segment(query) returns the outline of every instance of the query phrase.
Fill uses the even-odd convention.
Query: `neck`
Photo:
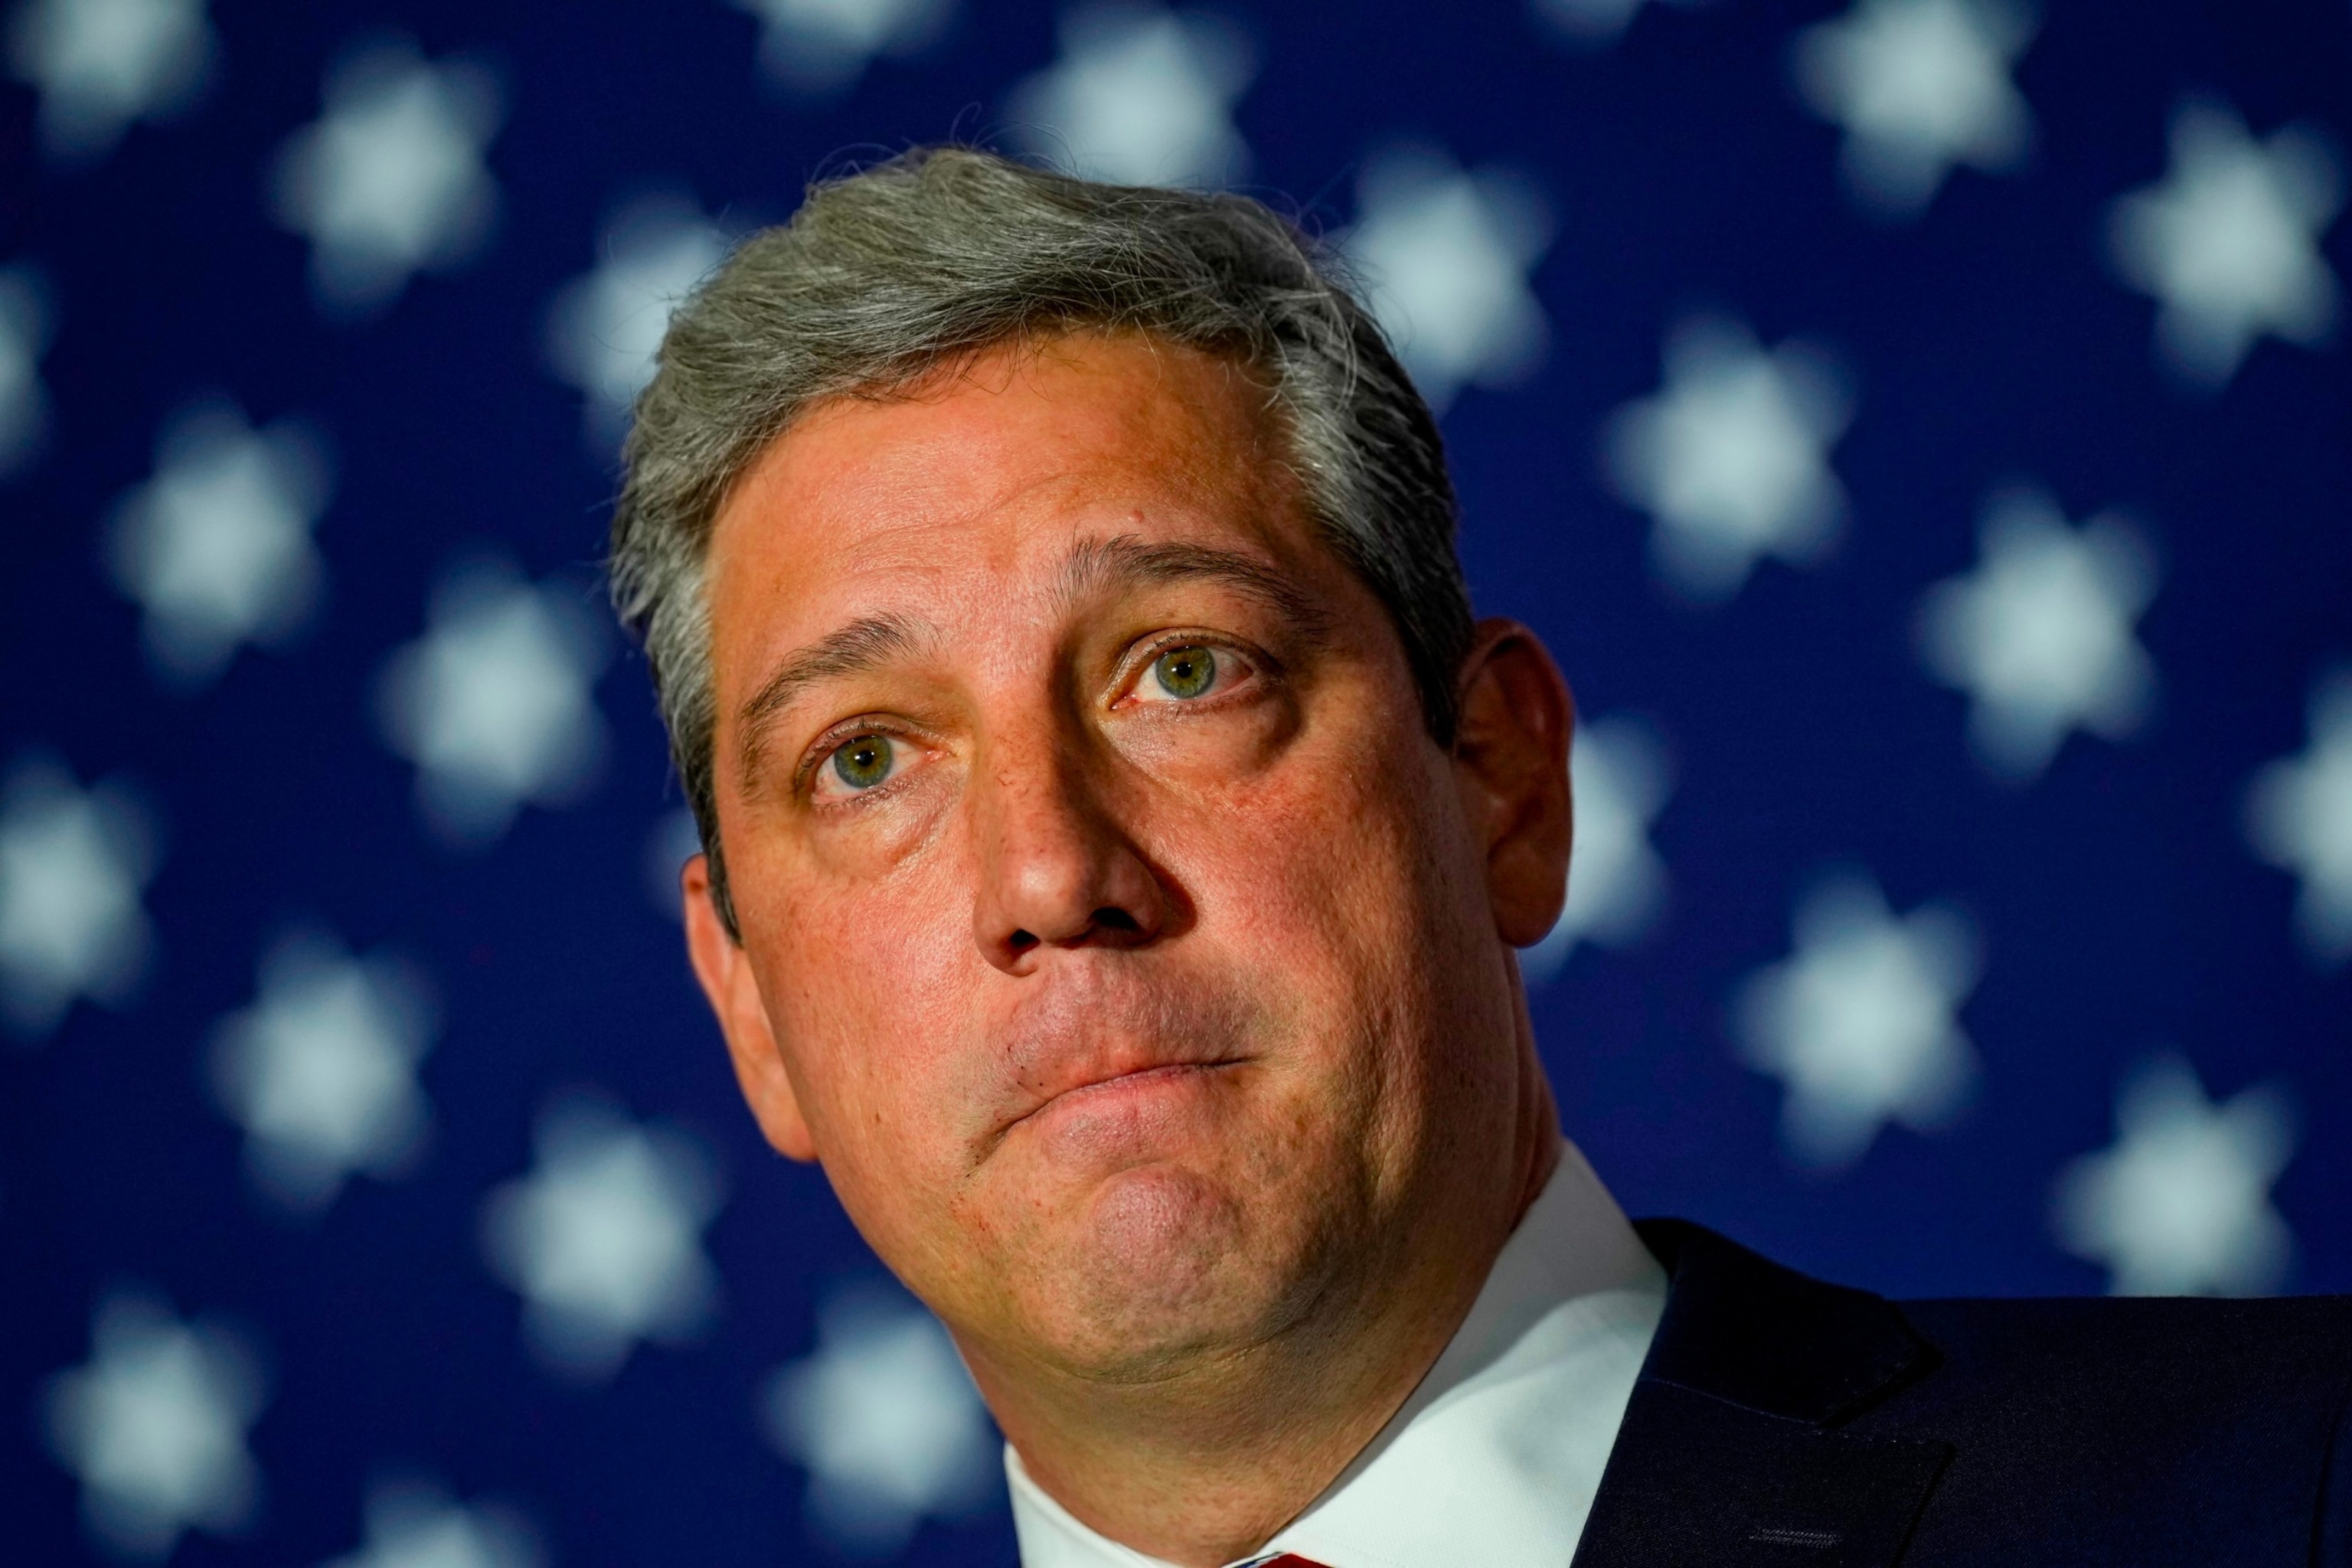
[[[1315,1500],[1392,1416],[1436,1360],[1469,1312],[1502,1246],[1549,1177],[1560,1156],[1556,1111],[1530,1039],[1525,1056],[1526,1080],[1507,1165],[1489,1177],[1482,1213],[1404,1226],[1399,1252],[1361,1271],[1357,1289],[1332,1292],[1294,1325],[1267,1340],[1201,1360],[1158,1382],[1111,1385],[1042,1368],[1008,1366],[971,1343],[963,1347],[977,1382],[1032,1479],[1088,1528],[1144,1553],[1188,1568],[1213,1568],[1251,1554]]]

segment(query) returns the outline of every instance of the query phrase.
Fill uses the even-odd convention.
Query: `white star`
[[[576,798],[593,780],[604,747],[604,728],[591,691],[608,652],[599,626],[580,593],[554,581],[533,587],[500,563],[472,563],[450,572],[433,594],[425,637],[396,651],[379,688],[379,715],[388,744],[418,765],[418,801],[431,825],[459,844],[485,842],[501,836],[524,801],[556,806]]]
[[[2119,197],[2110,213],[2109,241],[2114,263],[2126,283],[2159,300],[2156,342],[2165,363],[2190,385],[2214,389],[2228,381],[2258,338],[2266,332],[2308,347],[2326,342],[2336,322],[2338,286],[2317,244],[2342,205],[2342,180],[2336,158],[2315,135],[2292,126],[2258,143],[2233,112],[2216,104],[2190,102],[2176,112],[2170,132],[2170,165],[2163,181]]]
[[[212,1049],[213,1082],[222,1109],[247,1132],[247,1172],[264,1194],[297,1215],[314,1215],[331,1204],[346,1177],[356,1170],[384,1177],[401,1173],[419,1150],[431,1110],[415,1076],[435,1032],[434,1012],[420,977],[404,963],[382,955],[357,960],[330,938],[305,932],[284,939],[263,959],[255,1005],[221,1021]]]
[[[762,23],[760,62],[770,79],[789,91],[806,98],[824,99],[854,87],[872,59],[878,55],[901,56],[916,52],[937,37],[950,8],[949,0],[730,0],[730,4],[759,17]]]
[[[837,1292],[818,1311],[818,1349],[810,1358],[779,1368],[767,1384],[761,1409],[771,1441],[809,1473],[804,1518],[835,1547],[861,1555],[889,1557],[902,1549],[923,1517],[951,1518],[969,1515],[992,1499],[999,1440],[949,1335],[931,1314],[896,1292],[871,1287]]]
[[[2318,681],[2308,699],[2308,745],[2299,757],[2276,759],[2257,773],[2247,790],[2245,832],[2257,855],[2302,879],[2294,918],[2305,950],[2315,964],[2331,969],[2352,957],[2352,672],[2337,671]]]
[[[310,276],[316,299],[330,312],[362,314],[390,303],[419,268],[446,269],[466,261],[487,234],[496,210],[498,192],[482,157],[501,120],[498,94],[488,74],[467,63],[429,64],[409,45],[385,43],[352,56],[329,74],[324,89],[325,114],[288,140],[273,173],[274,195],[281,222],[312,240]]]
[[[1530,0],[1530,9],[1537,21],[1562,41],[1576,47],[1600,47],[1614,42],[1643,6],[1643,0]],[[1702,0],[1658,0],[1663,4],[1684,6],[1699,4]]]
[[[53,157],[73,163],[108,153],[129,125],[138,120],[162,121],[194,103],[205,86],[218,43],[200,0],[28,0],[9,19],[7,43],[13,74],[39,90],[37,125],[45,147]]]
[[[1752,1068],[1785,1080],[1781,1139],[1791,1155],[1809,1165],[1839,1166],[1858,1159],[1889,1120],[1925,1132],[1942,1126],[1963,1107],[1976,1072],[1975,1056],[1954,1015],[1977,981],[1979,964],[1974,935],[1960,915],[1941,904],[1924,905],[1898,920],[1871,880],[1856,877],[1828,881],[1800,903],[1793,921],[1793,956],[1750,976],[1736,997],[1734,1016],[1744,1058]]]
[[[2136,529],[2110,513],[2072,529],[2048,496],[2024,489],[1998,495],[1988,504],[1979,531],[1979,561],[1974,572],[1935,584],[1921,600],[1917,624],[1921,657],[1935,679],[1970,693],[1969,742],[1976,757],[1999,776],[2023,782],[2040,774],[2074,728],[2116,741],[2135,732],[2150,710],[2157,684],[2153,663],[2135,636],[2135,624],[2155,593],[2158,575],[2154,556]]]
[[[492,1270],[524,1297],[526,1339],[555,1372],[585,1381],[608,1377],[619,1368],[638,1339],[680,1342],[698,1331],[715,1309],[717,1276],[700,1244],[700,1233],[719,1208],[719,1191],[708,1160],[692,1142],[675,1130],[644,1130],[594,1100],[568,1100],[551,1106],[537,1123],[534,1172],[491,1193],[482,1213],[482,1240]]]
[[[497,1504],[460,1505],[443,1489],[428,1481],[409,1479],[380,1482],[370,1489],[365,1509],[365,1548],[332,1562],[323,1568],[535,1568],[543,1559],[536,1533],[518,1513]]]
[[[1846,505],[1827,455],[1853,416],[1851,393],[1823,353],[1793,339],[1766,353],[1743,326],[1704,317],[1684,324],[1667,338],[1664,353],[1665,385],[1659,395],[1627,405],[1612,416],[1603,432],[1603,468],[1620,496],[1654,518],[1650,552],[1653,569],[1669,589],[1699,603],[1718,603],[1736,594],[1762,556],[1802,565],[1817,563],[1835,542]]]
[[[690,201],[672,196],[655,196],[631,204],[606,225],[600,238],[596,268],[565,285],[551,303],[547,321],[547,350],[557,376],[584,392],[591,440],[609,448],[624,434],[635,396],[654,374],[656,356],[673,309],[726,255],[727,238]]]
[[[2032,116],[2011,80],[2009,69],[2034,31],[2029,16],[2001,0],[1861,0],[1844,16],[1801,32],[1791,58],[1799,89],[1817,113],[1845,129],[1842,169],[1852,195],[1868,210],[1891,218],[1914,218],[1926,209],[1955,163],[1994,173],[2018,167],[2031,146]]]
[[[154,478],[124,496],[109,527],[109,563],[118,588],[144,606],[142,636],[157,676],[177,686],[202,684],[219,677],[240,643],[282,644],[304,625],[322,585],[323,567],[310,533],[328,495],[327,466],[318,442],[301,426],[285,421],[256,434],[234,405],[207,404],[173,421],[159,441]]]
[[[20,262],[0,269],[0,479],[16,472],[37,451],[47,425],[47,400],[37,372],[51,336],[52,318],[47,289],[37,268]]]
[[[1613,715],[1578,727],[1572,747],[1573,846],[1565,906],[1550,933],[1520,955],[1522,972],[1530,983],[1541,983],[1560,970],[1580,940],[1613,946],[1633,942],[1652,929],[1664,904],[1666,883],[1664,867],[1648,840],[1648,829],[1670,794],[1671,778],[1663,744],[1647,724]]]
[[[1062,57],[1055,68],[1023,79],[1010,97],[1014,136],[1026,149],[1079,175],[1126,184],[1220,185],[1238,180],[1248,171],[1249,154],[1229,115],[1256,71],[1254,50],[1233,27],[1206,14],[1175,14],[1156,5],[1111,0],[1066,12],[1060,28]]]
[[[1441,152],[1402,147],[1367,161],[1358,184],[1359,222],[1340,240],[1350,261],[1365,280],[1370,304],[1433,410],[1443,412],[1464,383],[1498,388],[1520,381],[1540,363],[1546,342],[1548,321],[1527,283],[1527,273],[1549,245],[1550,223],[1542,200],[1524,181],[1493,169],[1466,174]]]
[[[119,1294],[103,1300],[93,1316],[91,1361],[53,1377],[43,1401],[50,1451],[81,1480],[84,1521],[98,1542],[121,1555],[153,1560],[164,1558],[189,1527],[232,1533],[249,1519],[260,1480],[245,1436],[264,1403],[260,1378],[250,1355],[234,1337],[216,1328],[182,1324],[164,1305],[144,1296]]]
[[[143,973],[153,942],[140,897],[158,861],[156,839],[148,815],[124,784],[108,782],[83,792],[64,767],[37,757],[16,763],[0,787],[0,1007],[19,1032],[37,1037],[54,1029],[77,996],[117,1005],[128,1000]]]
[[[2294,1142],[2293,1120],[2283,1093],[2269,1085],[2254,1085],[2218,1107],[2209,1100],[2191,1067],[2175,1056],[2150,1061],[2123,1085],[2116,1104],[2116,1142],[2105,1152],[2079,1157],[2062,1170],[2053,1193],[2053,1224],[2065,1248],[2111,1269],[2110,1292],[2120,1295],[2260,1294],[2280,1283],[2293,1252],[2292,1236],[2268,1200],[2269,1187],[2288,1162]]]

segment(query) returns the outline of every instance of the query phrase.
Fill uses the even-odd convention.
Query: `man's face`
[[[1242,1354],[1370,1284],[1509,1149],[1525,1092],[1511,973],[1488,889],[1489,834],[1452,757],[1430,740],[1399,637],[1379,602],[1323,542],[1305,512],[1262,387],[1225,361],[1133,336],[1074,336],[992,353],[906,400],[833,402],[802,418],[761,457],[720,511],[710,547],[718,800],[742,946],[730,948],[688,869],[694,951],[762,1126],[785,1152],[819,1159],[862,1234],[982,1363],[1118,1380],[1160,1377],[1189,1359]]]

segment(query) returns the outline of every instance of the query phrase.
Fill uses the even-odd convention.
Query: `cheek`
[[[1234,858],[1248,871],[1244,879],[1281,892],[1303,910],[1318,910],[1349,926],[1410,912],[1434,861],[1439,822],[1421,746],[1340,734],[1294,758],[1260,788],[1237,795],[1229,816],[1240,842]]]
[[[825,819],[821,826],[803,826],[794,837],[796,849],[804,863],[791,868],[787,874],[846,891],[878,889],[909,859],[927,851],[942,831],[948,829],[966,780],[958,760],[935,752],[910,758],[908,776],[894,781],[887,795],[861,803],[837,802],[823,808]]]
[[[1215,795],[1255,785],[1270,768],[1280,767],[1285,751],[1300,731],[1304,720],[1292,695],[1277,689],[1259,700],[1212,715],[1189,715],[1177,710],[1142,711],[1127,716],[1111,731],[1111,745],[1138,771],[1176,789]]]
[[[1381,745],[1343,739],[1236,800],[1215,816],[1214,853],[1196,857],[1185,870],[1196,887],[1204,934],[1243,972],[1282,976],[1307,1016],[1351,1020],[1354,1033],[1402,1047],[1412,1032],[1402,1026],[1419,1010],[1432,922],[1453,910],[1444,884],[1445,824],[1421,746]]]
[[[838,879],[800,868],[776,868],[761,879],[762,888],[797,890],[744,911],[746,931],[769,933],[760,969],[762,994],[822,1159],[844,1194],[889,1185],[929,1187],[950,1163],[952,1100],[948,1047],[970,1009],[975,957],[966,907],[927,879],[908,875]]]

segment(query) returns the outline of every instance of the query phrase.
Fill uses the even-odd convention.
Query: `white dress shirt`
[[[1244,1564],[1291,1552],[1330,1568],[1498,1568],[1568,1563],[1577,1545],[1639,1371],[1664,1306],[1667,1279],[1577,1148],[1565,1142],[1559,1166],[1501,1251],[1464,1323],[1405,1404],[1323,1494]],[[1023,1568],[1169,1568],[1169,1564],[1106,1538],[1073,1517],[1032,1479],[1009,1445],[1004,1455]]]

